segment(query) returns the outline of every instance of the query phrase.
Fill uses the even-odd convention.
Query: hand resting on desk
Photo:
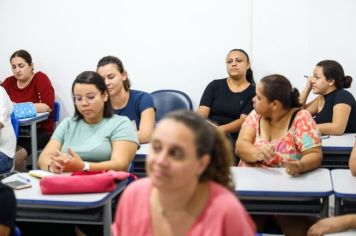
[[[84,163],[78,154],[77,154],[70,148],[69,148],[67,153],[63,153],[58,150],[57,151],[56,155],[51,155],[50,157],[52,161],[49,166],[48,170],[51,172],[57,173],[70,172],[79,171],[83,170],[84,164]]]

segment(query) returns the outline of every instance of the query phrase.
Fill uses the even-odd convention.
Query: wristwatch
[[[90,170],[90,166],[88,162],[84,162],[84,166],[83,171],[89,171]]]

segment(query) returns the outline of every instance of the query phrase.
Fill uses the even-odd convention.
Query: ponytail
[[[300,93],[299,93],[298,89],[297,89],[293,87],[292,89],[291,96],[291,107],[293,108],[297,107],[301,107],[302,105],[299,100]]]

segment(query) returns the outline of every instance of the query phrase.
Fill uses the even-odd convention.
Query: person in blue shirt
[[[112,56],[106,56],[99,60],[97,67],[97,72],[104,78],[111,100],[112,105],[116,114],[128,117],[133,123],[136,126],[138,138],[140,143],[148,143],[155,127],[155,109],[153,99],[149,93],[137,90],[130,89],[131,84],[126,71],[121,60],[119,58]]]

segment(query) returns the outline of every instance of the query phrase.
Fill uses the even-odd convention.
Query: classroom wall
[[[41,70],[49,76],[56,91],[56,99],[62,104],[61,117],[73,114],[73,105],[71,99],[71,85],[74,78],[84,70],[95,70],[97,62],[101,57],[111,54],[117,56],[123,60],[134,88],[151,92],[158,89],[172,88],[185,91],[192,99],[196,108],[204,88],[211,80],[226,77],[225,58],[228,51],[233,48],[244,48],[250,55],[256,81],[268,74],[281,73],[289,77],[297,88],[302,89],[305,82],[303,75],[310,75],[315,64],[325,58],[338,60],[344,67],[346,73],[356,79],[356,69],[353,57],[356,53],[356,31],[354,25],[356,21],[356,0],[300,0],[296,1],[276,0],[193,0],[178,0],[174,1],[160,0],[74,0],[49,1],[45,0],[0,0],[0,80],[12,74],[8,58],[17,49],[26,49],[32,54],[36,70]],[[352,86],[352,91],[355,96],[356,81]]]

